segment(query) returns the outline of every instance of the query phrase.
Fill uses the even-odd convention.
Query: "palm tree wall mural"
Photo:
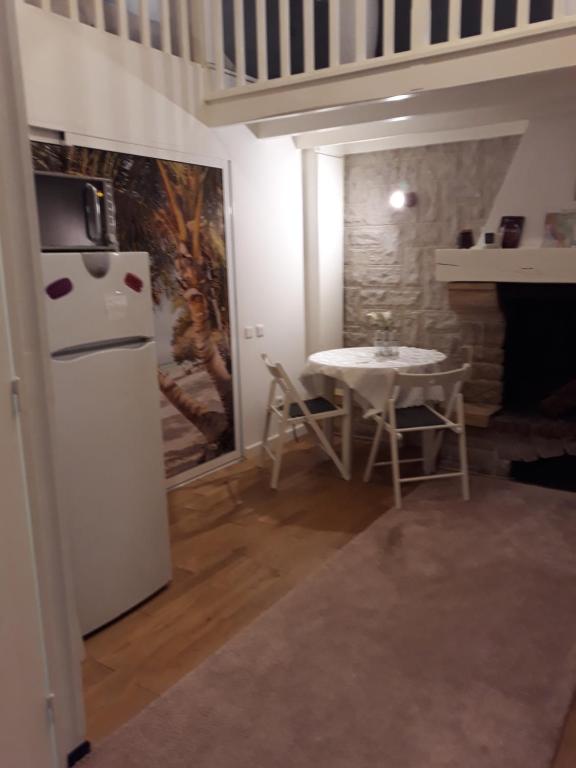
[[[122,251],[147,251],[150,256],[151,278],[159,356],[158,378],[161,400],[165,453],[166,475],[177,482],[180,476],[201,464],[235,449],[233,382],[227,254],[224,213],[223,171],[218,168],[89,148],[34,142],[32,147],[35,170],[111,178],[114,186],[119,246]]]

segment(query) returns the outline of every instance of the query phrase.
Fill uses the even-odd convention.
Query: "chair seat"
[[[317,397],[304,400],[304,402],[312,415],[338,410],[336,406],[324,397]],[[296,402],[289,405],[289,418],[299,418],[304,416],[301,408]]]
[[[444,425],[445,421],[438,416],[426,406],[422,405],[396,409],[396,425],[398,429],[402,429],[439,426]]]

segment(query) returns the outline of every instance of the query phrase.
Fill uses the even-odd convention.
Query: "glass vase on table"
[[[392,330],[378,330],[374,332],[373,342],[375,357],[378,359],[390,359],[398,357],[399,353],[398,341]]]

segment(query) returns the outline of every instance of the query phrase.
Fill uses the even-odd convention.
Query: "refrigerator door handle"
[[[86,229],[89,239],[96,244],[102,244],[102,222],[100,202],[97,189],[92,183],[86,183],[85,188],[85,201]]]
[[[89,355],[112,350],[127,350],[140,349],[154,343],[154,339],[147,337],[135,337],[114,339],[104,342],[90,343],[58,349],[51,354],[52,359],[59,360],[72,360]]]

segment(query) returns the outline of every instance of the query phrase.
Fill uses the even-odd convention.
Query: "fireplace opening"
[[[563,490],[576,492],[576,457],[564,454],[566,455],[549,458],[541,458],[533,462],[519,461],[511,461],[510,476],[517,481],[549,487]]]
[[[501,283],[498,288],[500,304],[506,320],[504,348],[503,397],[503,409],[516,411],[541,410],[541,404],[545,399],[576,379],[576,286],[571,284],[513,284]]]
[[[506,323],[504,346],[502,412],[496,419],[501,429],[517,439],[523,458],[519,461],[511,461],[511,475],[520,481],[573,490],[576,474],[576,284],[557,284],[501,283],[498,287],[499,301]]]

